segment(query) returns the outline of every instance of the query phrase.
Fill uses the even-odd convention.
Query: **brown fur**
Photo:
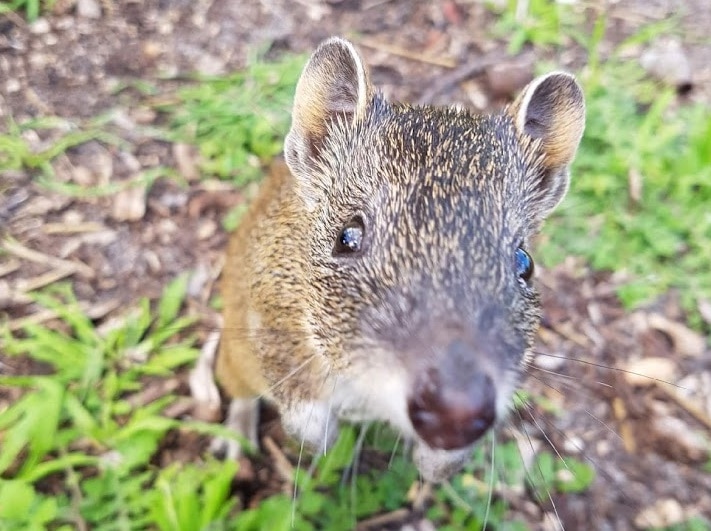
[[[484,118],[462,111],[391,104],[374,91],[360,56],[349,42],[332,38],[320,46],[306,66],[296,90],[292,127],[284,147],[289,169],[271,172],[230,243],[222,284],[225,326],[215,374],[230,397],[244,401],[263,395],[278,404],[288,430],[312,445],[327,447],[335,436],[339,417],[380,418],[391,422],[416,443],[415,460],[426,479],[442,479],[460,467],[477,435],[469,433],[471,418],[501,416],[522,368],[537,325],[540,304],[534,286],[515,275],[515,250],[526,247],[545,217],[565,195],[569,168],[584,128],[584,100],[574,77],[560,73],[538,77],[506,111]],[[355,220],[364,224],[363,249],[352,256],[337,253],[334,246],[342,227]],[[418,408],[431,408],[442,416],[442,438],[436,425],[416,427]]]

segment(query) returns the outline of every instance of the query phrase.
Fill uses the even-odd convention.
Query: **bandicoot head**
[[[443,479],[461,466],[476,441],[504,414],[531,345],[539,317],[539,301],[532,282],[533,263],[527,251],[532,235],[566,193],[570,166],[584,129],[584,98],[573,76],[557,72],[535,79],[512,105],[499,114],[484,117],[452,108],[414,107],[389,102],[374,90],[360,56],[349,42],[334,37],[320,45],[304,69],[296,90],[292,127],[285,144],[285,157],[292,174],[288,201],[294,216],[287,237],[300,265],[294,278],[283,278],[284,290],[298,281],[311,352],[319,360],[321,388],[309,398],[309,410],[290,396],[282,409],[286,427],[312,442],[327,444],[335,434],[336,418],[385,419],[415,442],[415,460],[425,479]],[[320,404],[321,412],[313,413],[314,402]]]

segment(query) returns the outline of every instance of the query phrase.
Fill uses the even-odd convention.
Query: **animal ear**
[[[368,74],[361,58],[353,45],[344,39],[333,37],[323,42],[313,54],[304,69],[297,85],[294,100],[291,129],[285,141],[285,157],[288,165],[296,177],[307,175],[318,157],[334,122],[352,125],[363,119],[374,92],[369,80]]]
[[[532,145],[535,150],[534,156],[540,160],[541,174],[532,177],[538,181],[533,184],[538,210],[538,217],[542,219],[561,201],[567,191],[569,183],[569,166],[573,160],[585,127],[585,103],[583,93],[575,78],[569,74],[561,72],[555,72],[535,78],[523,91],[507,111],[513,119],[518,133],[537,142]]]

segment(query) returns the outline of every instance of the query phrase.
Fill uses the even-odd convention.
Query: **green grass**
[[[14,12],[23,13],[29,22],[32,22],[38,18],[42,12],[51,10],[57,0],[3,0],[0,4],[0,15],[7,13]]]
[[[56,158],[70,150],[91,141],[96,141],[111,147],[126,147],[126,142],[116,135],[110,132],[107,125],[108,117],[102,116],[81,124],[57,117],[48,116],[28,120],[20,124],[9,118],[6,122],[6,132],[0,134],[0,178],[4,172],[18,172],[25,171],[32,175],[36,183],[51,191],[78,198],[109,196],[127,188],[135,186],[149,186],[159,177],[177,178],[177,172],[169,168],[159,167],[148,169],[129,179],[91,186],[63,181],[56,177],[53,164]],[[36,139],[42,137],[42,141],[30,141],[29,136]],[[0,179],[0,192],[4,185]]]
[[[265,166],[282,151],[283,140],[290,122],[290,112],[294,87],[307,57],[290,55],[276,62],[264,62],[254,58],[244,70],[226,77],[208,78],[199,78],[177,92],[172,102],[158,107],[168,115],[171,139],[190,143],[197,146],[200,154],[201,169],[204,176],[230,180],[238,186],[242,186],[261,177]]]
[[[488,8],[498,15],[498,19],[493,29],[493,34],[508,43],[508,53],[517,55],[527,43],[539,47],[557,47],[572,41],[574,36],[579,33],[579,29],[584,19],[581,11],[570,6],[549,0],[532,0],[524,2],[520,0],[507,0],[505,7],[500,7],[495,3],[491,2]]]
[[[27,356],[45,368],[32,375],[0,376],[0,387],[21,389],[23,396],[0,413],[0,529],[43,529],[49,524],[58,529],[74,529],[79,521],[93,529],[140,529],[148,520],[162,529],[178,529],[169,525],[162,527],[157,524],[170,521],[173,512],[185,510],[186,489],[201,509],[184,522],[211,521],[235,503],[227,495],[236,464],[208,461],[181,468],[156,469],[150,462],[165,435],[172,430],[195,430],[214,433],[214,426],[180,422],[160,414],[176,397],[169,395],[139,407],[129,400],[151,379],[170,377],[175,370],[192,362],[198,354],[191,337],[176,341],[175,336],[195,321],[179,314],[188,277],[180,277],[168,286],[162,299],[153,305],[146,300],[112,328],[97,328],[81,311],[68,286],[63,284],[33,295],[38,304],[57,313],[63,326],[58,329],[28,323],[19,337],[4,331],[1,350],[10,357]]]
[[[54,175],[50,163],[59,155],[71,148],[85,143],[91,140],[100,140],[109,144],[117,144],[121,141],[106,132],[98,125],[90,125],[84,128],[78,127],[69,121],[53,117],[44,117],[35,119],[31,119],[21,124],[17,124],[11,119],[6,120],[7,132],[0,134],[0,171],[16,171],[25,170],[41,172],[49,176]],[[51,134],[54,141],[48,142],[39,149],[34,148],[24,134],[30,131],[47,135]]]

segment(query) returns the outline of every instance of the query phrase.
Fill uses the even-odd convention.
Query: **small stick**
[[[455,68],[457,65],[456,61],[450,59],[433,57],[411,51],[397,46],[380,43],[370,39],[362,39],[357,43],[363,46],[373,49],[383,51],[389,54],[405,58],[406,59],[447,68]]]
[[[20,262],[16,260],[12,259],[3,264],[0,264],[0,277],[2,277],[12,273],[16,271],[20,268]]]
[[[504,55],[501,51],[497,50],[458,67],[449,73],[439,76],[429,89],[419,98],[418,103],[422,105],[431,103],[434,97],[449,87],[457,84],[467,79],[481,74],[488,68],[502,61]]]
[[[374,516],[366,519],[360,522],[356,525],[356,531],[366,531],[372,529],[381,529],[386,526],[401,522],[408,518],[410,514],[410,510],[403,508],[386,513]]]
[[[189,413],[194,409],[195,405],[194,400],[188,397],[180,397],[174,402],[163,410],[162,415],[169,418],[178,418],[183,416]]]
[[[567,321],[559,324],[552,324],[551,329],[562,337],[571,341],[580,347],[588,349],[590,347],[590,343],[584,335],[578,333],[571,329],[570,323],[571,322]]]
[[[72,268],[58,268],[43,274],[29,279],[23,279],[17,282],[16,290],[20,293],[12,300],[19,300],[26,298],[28,303],[30,298],[22,297],[25,293],[39,289],[47,285],[72,275],[76,270]]]
[[[75,234],[93,232],[98,232],[107,228],[105,225],[95,222],[84,222],[82,223],[47,223],[42,226],[42,231],[46,234]]]
[[[40,264],[49,265],[58,268],[71,269],[75,272],[85,277],[90,279],[94,277],[94,272],[92,268],[82,262],[66,260],[45,254],[35,250],[30,249],[22,245],[16,240],[12,238],[7,238],[1,243],[5,250],[16,257]]]
[[[293,467],[282,451],[280,447],[275,443],[271,437],[265,436],[262,441],[265,448],[272,458],[274,462],[275,469],[284,481],[286,481],[289,485],[293,485],[295,475]]]
[[[39,324],[48,321],[57,317],[57,313],[49,309],[45,309],[31,315],[8,321],[7,326],[10,331],[14,331],[19,330],[29,324]],[[116,299],[92,306],[85,302],[79,302],[79,309],[91,319],[99,319],[119,307],[121,304],[119,300]],[[0,346],[3,344],[0,340]]]
[[[168,380],[162,380],[155,383],[144,388],[140,391],[133,394],[127,397],[126,401],[131,407],[135,408],[142,407],[160,398],[177,390],[180,384],[179,380],[176,378],[172,378]]]
[[[653,383],[670,398],[702,424],[709,430],[711,430],[711,418],[701,409],[688,399],[682,396],[668,385],[664,385],[660,382],[655,380]]]

